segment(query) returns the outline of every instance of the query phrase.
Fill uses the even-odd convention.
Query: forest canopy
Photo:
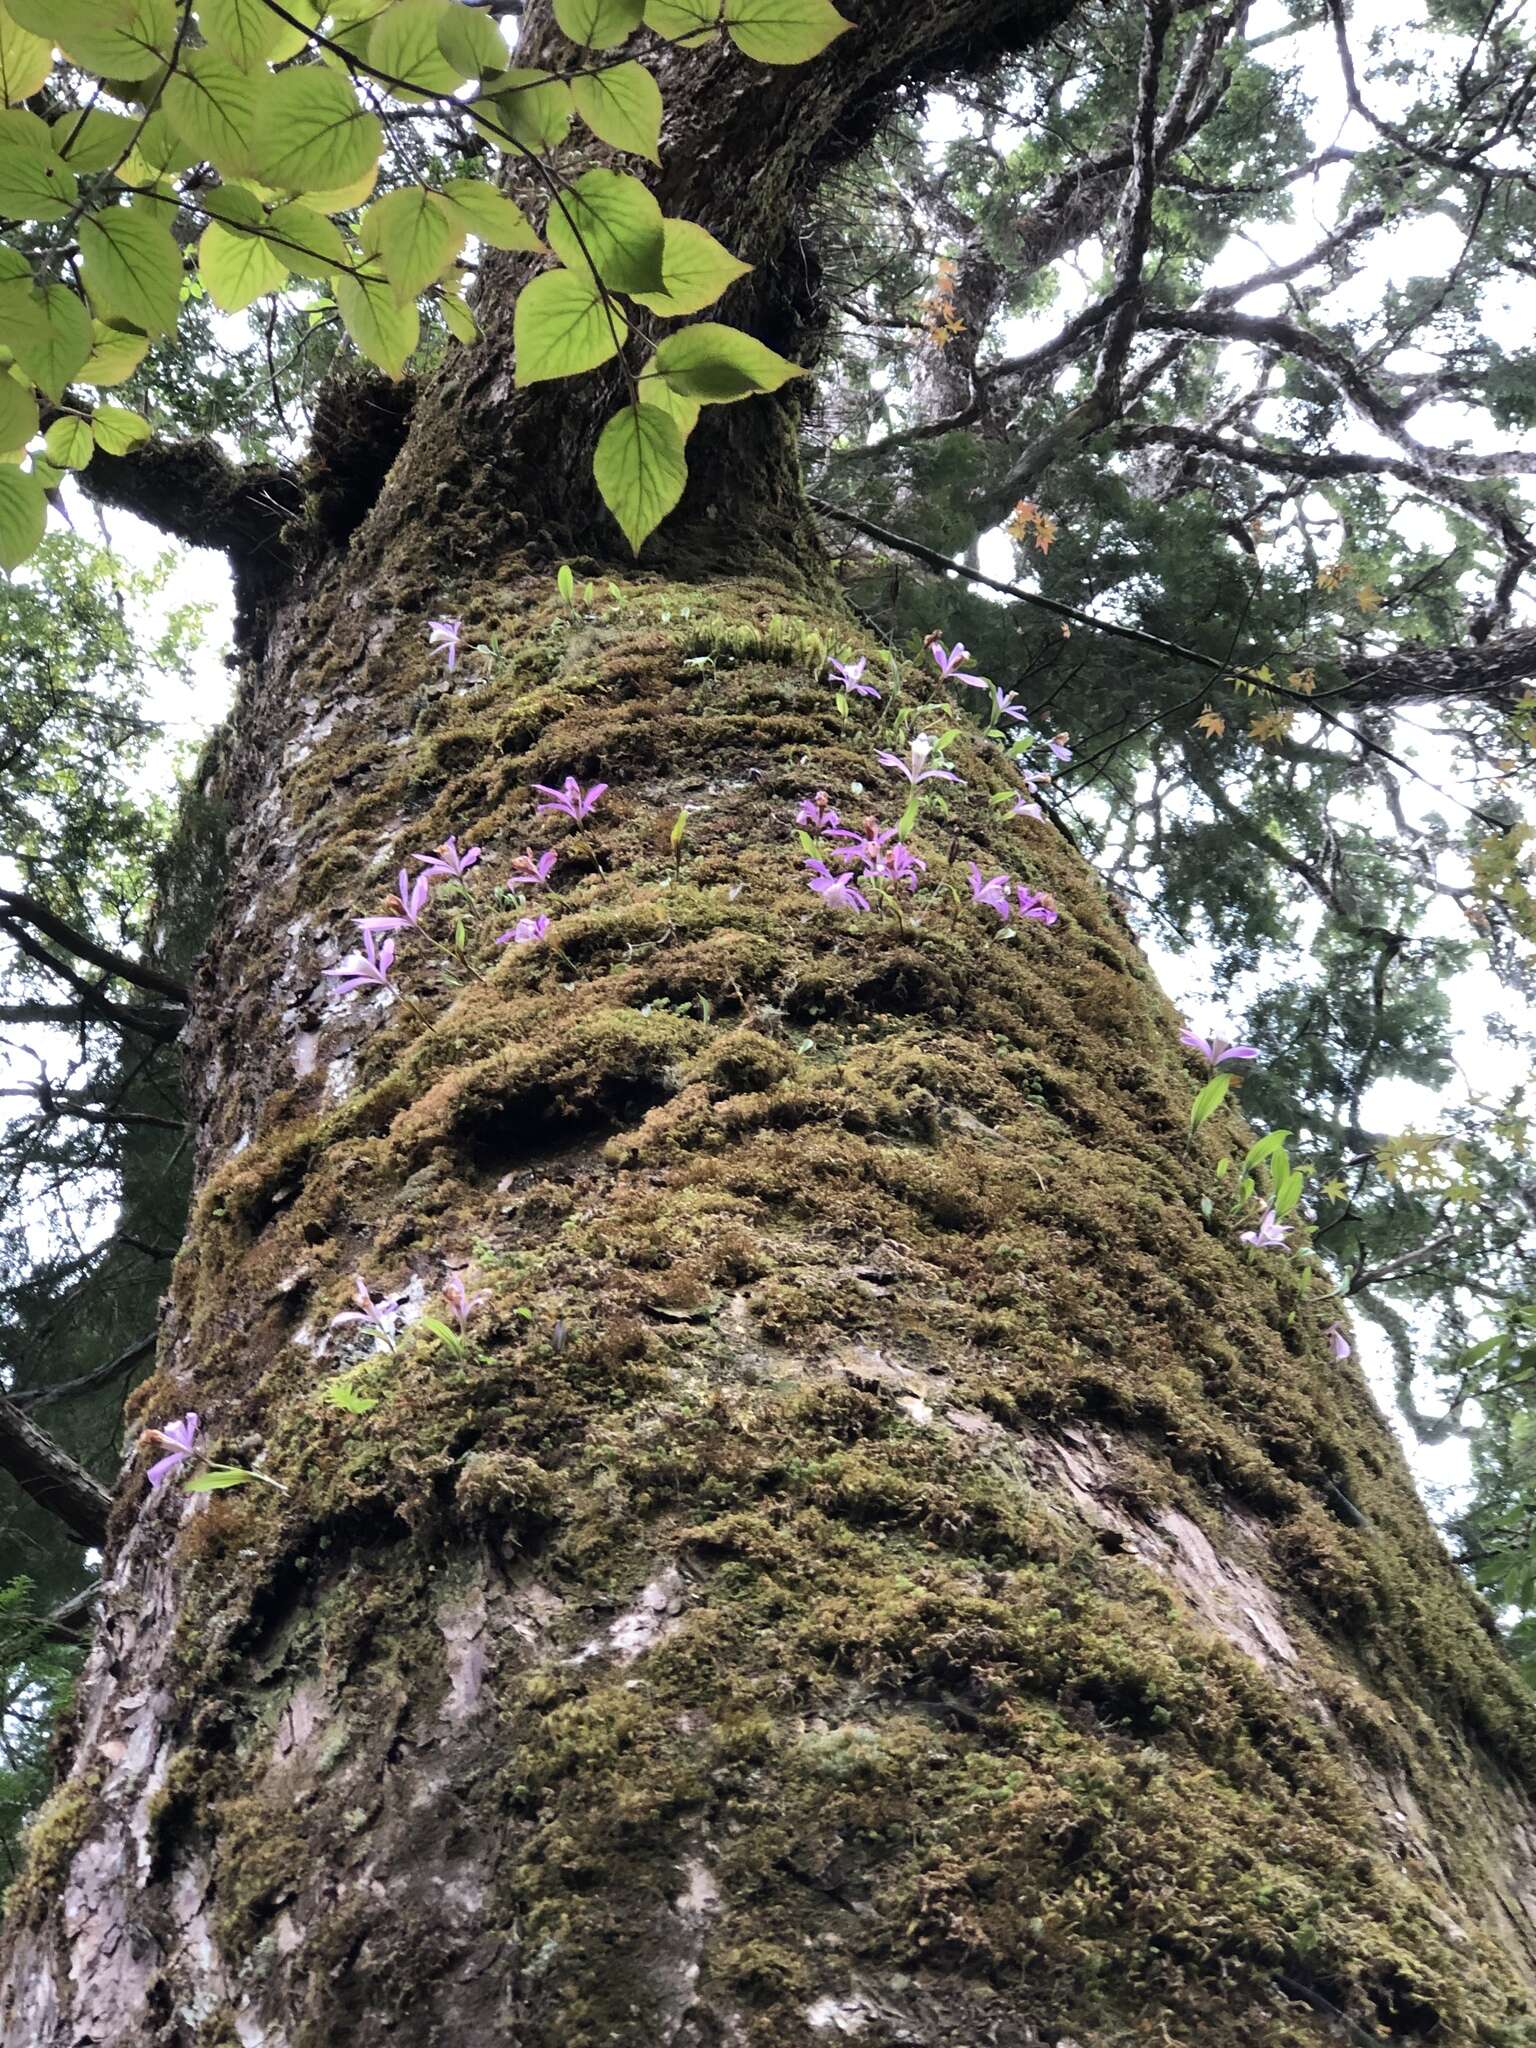
[[[280,9],[257,0],[6,0],[0,11],[0,345],[0,551],[6,672],[0,679],[0,1018],[8,1074],[0,1142],[0,1372],[12,1405],[105,1485],[118,1469],[122,1394],[146,1367],[188,1174],[175,1048],[217,885],[222,829],[206,767],[150,788],[155,680],[194,659],[197,620],[154,604],[155,578],[84,535],[116,507],[230,554],[248,648],[274,566],[364,516],[380,475],[333,466],[337,422],[366,407],[386,467],[419,379],[475,339],[481,266],[519,262],[519,377],[577,376],[622,359],[628,395],[593,448],[601,498],[639,554],[681,495],[699,408],[790,387],[802,395],[804,460],[837,574],[871,631],[907,660],[939,631],[999,686],[974,712],[998,748],[1059,730],[1065,756],[1036,794],[1109,881],[1125,918],[1261,1057],[1241,1081],[1242,1112],[1305,1166],[1317,1243],[1345,1301],[1377,1332],[1405,1422],[1427,1443],[1466,1440],[1473,1482],[1447,1533],[1524,1650],[1536,1608],[1536,1334],[1530,1115],[1536,661],[1529,478],[1536,472],[1536,183],[1524,159],[1536,62],[1517,8],[1438,6],[1407,19],[1312,5],[1085,9],[981,82],[901,95],[796,231],[798,267],[820,341],[814,360],[792,361],[731,324],[742,263],[699,227],[665,216],[646,188],[691,45],[719,34],[762,63],[832,62],[848,24],[823,0],[558,0],[566,69],[520,69],[517,8],[421,0]],[[0,1602],[11,1815],[35,1795],[50,1704],[67,1684],[92,1549],[36,1493],[6,1484],[0,1526],[20,1577]],[[609,152],[602,169],[567,172],[572,137]]]

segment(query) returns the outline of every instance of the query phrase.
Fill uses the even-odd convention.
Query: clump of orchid
[[[190,1411],[160,1429],[149,1428],[139,1433],[139,1447],[163,1450],[164,1454],[149,1467],[146,1476],[149,1487],[156,1492],[186,1468],[192,1468],[181,1489],[188,1493],[204,1493],[231,1489],[256,1481],[282,1493],[288,1488],[265,1472],[212,1460],[204,1449],[200,1418],[196,1412]]]

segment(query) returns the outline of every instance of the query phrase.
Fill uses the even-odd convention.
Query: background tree
[[[524,2040],[1079,2037],[1318,2041],[1340,2026],[1516,2042],[1529,2028],[1529,1704],[1431,1535],[1389,1438],[1327,1340],[1310,1260],[1255,1248],[1304,1229],[1287,1165],[1216,1168],[1242,1139],[1192,1071],[1130,939],[1063,832],[1029,818],[1019,759],[965,726],[966,672],[951,649],[888,666],[836,600],[797,481],[791,398],[705,410],[689,441],[690,479],[636,577],[586,475],[604,421],[629,418],[636,461],[598,466],[604,498],[638,530],[673,437],[634,415],[622,371],[555,393],[527,382],[527,263],[483,259],[479,347],[446,359],[408,409],[358,387],[338,399],[304,471],[153,444],[101,466],[95,488],[230,546],[241,578],[247,675],[216,788],[231,809],[234,871],[185,1034],[199,1189],[141,1419],[201,1408],[160,1490],[123,1489],[102,1628],[83,1681],[69,1777],[35,1828],[8,1939],[6,2024],[40,2038],[373,2040],[415,2026]],[[642,41],[677,110],[656,192],[754,267],[729,309],[765,353],[685,327],[631,362],[681,436],[695,398],[736,398],[810,351],[820,315],[798,228],[812,190],[930,77],[980,76],[1047,20],[959,2],[889,9],[800,74],[759,65],[793,14],[727,10],[728,37],[685,52]],[[858,877],[803,871],[792,820],[826,835],[817,786],[892,816],[890,762],[905,760],[916,890],[876,847]],[[338,972],[351,917],[380,905],[402,857],[440,839],[423,911],[408,868],[394,918],[400,953]],[[535,15],[501,102],[595,69]],[[374,39],[439,17],[410,4],[314,49],[395,90]],[[548,926],[514,852],[566,776]],[[1150,85],[1134,107],[1132,242],[1146,234]],[[332,257],[339,303],[386,321],[375,281]],[[1138,80],[1160,75],[1170,24],[1154,9],[1139,28]],[[684,267],[584,295],[685,296]],[[282,194],[219,206],[259,242]],[[1026,668],[1032,727],[1048,731],[1048,693]],[[669,0],[649,28],[697,40]],[[351,1274],[371,1285],[358,1344]]]

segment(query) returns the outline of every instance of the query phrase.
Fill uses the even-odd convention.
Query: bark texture
[[[877,775],[873,721],[839,720],[823,677],[827,650],[866,650],[827,586],[799,495],[787,407],[734,407],[653,573],[626,568],[586,505],[580,405],[518,396],[493,339],[425,395],[380,503],[350,544],[273,606],[226,757],[236,819],[229,907],[199,979],[191,1037],[201,1187],[139,1421],[198,1408],[224,1457],[265,1463],[291,1490],[191,1498],[127,1475],[66,1778],[36,1827],[0,1970],[5,2048],[479,2048],[803,2048],[823,2042],[1039,2048],[1434,2041],[1518,2048],[1533,2030],[1536,1718],[1424,1516],[1389,1430],[1285,1288],[1199,1211],[1231,1126],[1183,1144],[1192,1086],[1168,1008],[1090,871],[1052,829],[1001,820],[998,757],[961,747],[950,821],[920,835],[932,868],[1006,865],[1058,897],[1061,927],[1008,940],[969,913],[913,929],[827,911],[806,893],[791,818],[818,786],[855,814]],[[752,74],[708,105],[760,154],[756,179],[707,123],[678,142],[698,215],[768,270],[752,306],[784,305],[783,212],[838,133],[848,145],[897,78],[1040,26],[1009,6],[887,7],[879,64],[839,44],[834,76]],[[496,879],[535,834],[530,783],[609,781],[591,824],[561,836],[553,948],[482,949],[468,987],[407,949],[406,1003],[329,997],[321,979],[409,854],[457,832]],[[415,1326],[356,1417],[317,1392],[353,1348],[328,1328],[357,1272],[430,1308],[447,1263],[471,1263],[490,1298],[461,1354]],[[478,649],[451,679],[425,650],[424,617],[452,611]],[[603,579],[592,606],[558,601],[551,564],[570,550]]]

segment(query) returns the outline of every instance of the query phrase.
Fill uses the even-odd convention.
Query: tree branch
[[[8,1398],[15,1409],[28,1411],[51,1403],[89,1393],[132,1370],[140,1362],[153,1353],[157,1341],[155,1333],[151,1332],[114,1358],[86,1373],[60,1383],[12,1391]]]
[[[32,1500],[62,1522],[77,1541],[98,1548],[105,1544],[111,1497],[79,1463],[30,1422],[11,1401],[0,1396],[0,1469],[7,1470]]]
[[[11,930],[17,922],[26,924],[64,948],[75,957],[101,969],[109,975],[186,1007],[190,1001],[189,990],[173,977],[147,963],[136,961],[110,948],[69,924],[36,898],[17,891],[0,889],[0,930]]]

